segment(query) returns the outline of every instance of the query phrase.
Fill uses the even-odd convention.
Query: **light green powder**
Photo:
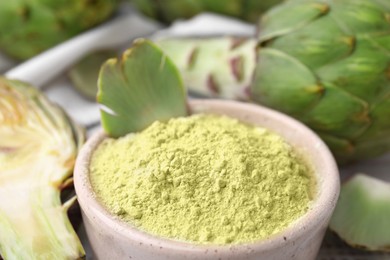
[[[280,136],[264,129],[247,125],[227,117],[208,115],[195,115],[190,117],[172,119],[167,123],[156,122],[140,133],[128,135],[118,139],[107,139],[101,144],[93,155],[90,170],[92,184],[101,201],[111,211],[124,220],[146,231],[159,236],[198,243],[211,243],[215,244],[240,243],[266,238],[281,231],[307,211],[310,203],[312,182],[308,169],[291,148]]]

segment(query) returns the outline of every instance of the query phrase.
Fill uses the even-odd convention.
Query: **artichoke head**
[[[258,61],[251,90],[254,101],[282,111],[302,121],[313,129],[327,142],[337,159],[342,163],[377,156],[384,153],[390,149],[390,2],[385,0],[291,0],[272,9],[261,18],[258,38],[259,42]]]
[[[213,12],[234,17],[251,22],[255,22],[262,13],[274,5],[282,2],[284,0],[228,0],[230,1],[222,0],[180,0],[182,1],[172,0],[163,1],[155,0],[134,0],[134,2],[140,11],[149,16],[166,23],[170,23],[179,18],[189,18],[201,12]]]
[[[47,0],[13,0],[11,1],[0,1],[0,50],[15,58],[22,59],[27,59],[53,46],[74,36],[79,33],[96,25],[107,19],[114,11],[119,1],[117,0],[57,0],[53,1]]]
[[[249,87],[251,83],[256,63],[256,55],[255,51],[257,42],[254,38],[243,38],[224,36],[226,37],[200,38],[168,38],[162,39],[156,42],[171,59],[179,69],[184,80],[186,86],[192,93],[212,97],[219,97],[227,99],[249,100]]]
[[[0,78],[0,231],[0,255],[5,259],[76,259],[84,256],[84,251],[78,238],[67,216],[67,210],[75,200],[75,197],[62,204],[60,194],[62,189],[72,184],[72,172],[77,153],[84,140],[84,132],[68,118],[62,110],[48,101],[38,90],[24,83]]]

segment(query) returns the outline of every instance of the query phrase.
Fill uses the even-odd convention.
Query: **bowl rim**
[[[232,250],[238,253],[246,253],[250,250],[261,251],[265,251],[274,250],[283,247],[286,242],[293,241],[305,235],[310,237],[315,234],[314,230],[321,228],[320,224],[330,218],[338,199],[340,188],[340,181],[338,168],[334,158],[326,144],[310,129],[300,122],[282,113],[256,104],[244,103],[236,101],[212,99],[198,99],[194,100],[189,100],[189,107],[206,105],[223,106],[231,106],[240,109],[246,109],[257,110],[256,113],[264,114],[273,120],[281,122],[290,128],[299,129],[300,132],[304,133],[305,137],[315,141],[317,149],[321,151],[321,156],[326,167],[321,171],[326,173],[326,178],[322,178],[317,185],[318,193],[313,200],[309,210],[300,217],[292,222],[284,230],[265,239],[256,240],[245,243],[220,245],[208,244],[200,244],[170,239],[151,234],[141,230],[119,219],[108,211],[98,200],[93,190],[89,177],[89,166],[90,158],[96,147],[108,136],[101,130],[94,134],[84,145],[78,155],[74,172],[74,183],[76,192],[81,208],[86,216],[91,220],[103,223],[113,231],[125,238],[134,243],[152,245],[176,251],[188,251],[204,253],[206,251],[217,251],[222,256],[231,254]],[[316,173],[316,179],[318,182],[320,173]],[[326,193],[323,189],[326,188]]]

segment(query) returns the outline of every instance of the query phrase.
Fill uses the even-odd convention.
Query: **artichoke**
[[[213,12],[231,16],[244,20],[252,22],[257,21],[259,15],[271,7],[283,1],[284,0],[228,0],[230,1],[222,0],[183,0],[179,1],[175,0],[168,0],[164,1],[154,0],[133,0],[136,6],[145,14],[166,23],[170,23],[179,18],[189,18],[201,12]]]
[[[241,68],[242,74],[251,75],[250,91],[246,91],[245,84],[237,78],[234,85],[234,80],[226,84],[222,81],[218,86],[219,92],[208,91],[210,83],[202,79],[210,77],[224,79],[232,78],[235,64],[221,54],[225,49],[218,50],[213,47],[217,41],[223,41],[223,38],[215,39],[164,39],[158,43],[171,57],[179,67],[190,90],[204,94],[229,98],[249,99],[256,102],[284,112],[302,121],[318,133],[329,146],[339,163],[343,163],[378,156],[390,150],[390,2],[379,0],[291,0],[272,9],[263,16],[260,22],[257,49],[252,45],[241,46],[241,54],[235,56],[242,60],[250,60],[257,56],[257,63],[253,66],[246,65]],[[196,66],[189,64],[215,64],[218,68],[208,66],[195,70]],[[225,38],[225,44],[235,48],[232,39]],[[192,53],[208,53],[194,58]],[[226,72],[230,66],[231,73]],[[199,81],[189,80],[195,78]]]
[[[106,20],[114,11],[119,1],[117,0],[18,0],[6,1],[4,0],[0,2],[0,49],[10,56],[20,59],[26,59],[39,53],[73,36]]]
[[[352,246],[373,251],[390,251],[390,197],[390,183],[369,176],[364,174],[357,174],[345,183],[342,187],[339,200],[330,223],[330,229],[337,233],[342,239]]]
[[[67,209],[76,201],[74,197],[62,204],[60,196],[61,190],[73,184],[71,176],[77,152],[84,140],[84,132],[68,118],[62,110],[48,101],[38,90],[22,82],[0,78],[0,206],[0,255],[5,259],[77,259],[84,256],[84,250],[67,216]]]
[[[252,87],[252,96],[253,100],[291,115],[305,123],[318,133],[326,142],[340,162],[345,162],[378,156],[390,150],[390,0],[291,0],[267,12],[260,22],[258,39],[259,43],[258,62]]]
[[[248,99],[248,91],[252,78],[256,63],[256,57],[255,50],[257,41],[253,39],[226,37],[201,39],[188,38],[159,40],[157,43],[164,51],[175,63],[180,70],[186,85],[191,92],[212,97],[220,97],[228,99],[235,99],[244,100]]]
[[[129,133],[141,131],[154,122],[160,120],[167,120],[174,117],[184,116],[188,114],[186,94],[184,88],[182,79],[178,70],[169,57],[164,53],[154,44],[148,40],[144,39],[137,39],[133,44],[133,46],[124,52],[121,59],[109,59],[102,66],[99,75],[97,100],[101,107],[101,122],[105,131],[109,136],[116,137],[124,136]]]

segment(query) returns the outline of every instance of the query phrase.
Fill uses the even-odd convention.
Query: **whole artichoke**
[[[339,161],[343,162],[373,157],[382,154],[390,149],[390,0],[290,0],[268,12],[261,20],[258,38],[260,47],[254,81],[252,85],[252,98],[258,102],[282,111],[304,122],[318,133],[327,143]]]
[[[133,1],[140,10],[147,15],[166,23],[169,23],[179,18],[189,18],[201,12],[213,12],[231,16],[244,20],[253,22],[257,21],[259,15],[274,5],[282,2],[284,0],[228,0],[230,1],[222,0],[183,0],[179,1],[175,0],[168,0],[164,1],[156,0],[135,0]]]
[[[79,33],[100,23],[109,17],[113,12],[119,1],[117,0],[18,0],[13,0],[9,1],[3,0],[0,3],[0,50],[15,58],[22,59],[26,59],[47,49]]]
[[[272,9],[264,15],[260,22],[257,48],[252,44],[237,44],[237,39],[231,38],[193,39],[164,39],[158,43],[180,69],[187,87],[194,92],[218,97],[251,100],[284,112],[302,121],[318,133],[329,146],[337,159],[341,163],[374,157],[390,150],[390,0],[291,0]],[[241,71],[245,78],[234,77],[236,71]],[[256,58],[257,64],[252,66],[246,62]],[[215,48],[216,42],[221,46],[230,46],[230,48]],[[254,41],[249,38],[246,42]],[[246,90],[250,84],[250,91]],[[234,61],[246,61],[238,63]]]

